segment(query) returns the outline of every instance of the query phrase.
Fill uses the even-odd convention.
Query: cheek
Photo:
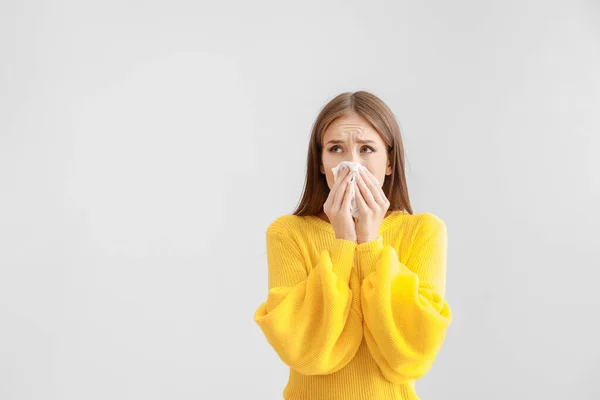
[[[329,187],[330,189],[333,184],[333,180],[334,180],[332,171],[325,165],[323,169],[324,169],[324,176],[328,187]],[[321,171],[321,176],[323,176],[322,173]]]
[[[330,187],[335,183],[335,179],[334,178],[333,173],[330,168],[327,172],[327,176]]]
[[[330,188],[333,184],[334,179],[332,170],[335,166],[328,165],[331,164],[326,160],[324,160],[323,165],[323,171],[325,175],[328,185]]]

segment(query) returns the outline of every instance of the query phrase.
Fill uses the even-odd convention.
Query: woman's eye
[[[374,152],[374,149],[372,147],[368,146],[365,146],[361,149],[366,149],[364,148],[371,150],[371,152]],[[339,146],[333,146],[330,148],[330,152],[335,152],[334,149],[339,148]]]

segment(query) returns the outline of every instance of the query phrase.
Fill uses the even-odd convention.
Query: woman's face
[[[322,151],[322,163],[320,167],[321,173],[325,174],[327,183],[330,190],[334,183],[332,168],[336,167],[341,161],[351,161],[358,162],[366,167],[376,178],[380,183],[379,187],[383,186],[385,175],[391,175],[392,170],[389,164],[386,145],[375,129],[364,119],[357,115],[347,115],[339,118],[332,122],[323,134]]]

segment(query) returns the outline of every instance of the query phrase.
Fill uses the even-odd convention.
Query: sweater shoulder
[[[445,229],[445,223],[442,218],[435,214],[430,212],[425,212],[413,214],[402,212],[395,218],[389,226],[395,232],[402,232],[405,234],[411,234],[424,233],[441,229]]]
[[[301,217],[296,215],[290,214],[285,214],[278,217],[269,224],[266,230],[267,234],[272,233],[277,233],[285,235],[290,237],[294,236],[294,232],[298,231],[301,227],[304,222]]]
[[[438,236],[442,237],[447,235],[445,222],[442,218],[435,214],[430,212],[421,212],[423,213],[410,214],[404,213],[394,220],[387,233],[392,239],[392,243],[397,247],[397,251],[406,252],[422,239],[434,236]]]
[[[417,218],[417,231],[424,233],[445,231],[446,229],[446,224],[444,220],[439,216],[433,213],[429,212],[425,212],[417,214],[413,215]]]

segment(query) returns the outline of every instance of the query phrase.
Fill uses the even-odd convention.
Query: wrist
[[[352,237],[348,236],[336,236],[336,239],[339,239],[347,241],[356,243],[356,239]]]
[[[377,239],[379,237],[377,236],[366,236],[362,237],[358,237],[357,240],[358,244],[366,243]]]

